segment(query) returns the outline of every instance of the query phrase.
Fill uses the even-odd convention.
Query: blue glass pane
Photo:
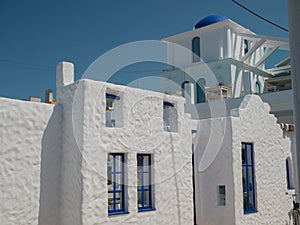
[[[143,185],[145,186],[150,185],[150,173],[144,173],[143,181]]]
[[[145,191],[144,194],[144,202],[143,207],[150,207],[150,192],[149,191]]]
[[[114,210],[114,200],[113,193],[108,193],[108,210],[110,211]]]
[[[247,145],[247,163],[248,165],[252,165],[252,150],[251,145]]]
[[[123,181],[122,180],[122,174],[116,174],[115,177],[116,181],[115,179],[116,185],[116,190],[122,190]]]
[[[248,209],[255,209],[255,208],[254,205],[255,207],[254,198],[254,190],[250,190],[249,193],[249,202]]]
[[[139,189],[142,187],[143,183],[143,174],[142,173],[138,173],[138,178],[137,182],[138,188]]]
[[[143,206],[143,192],[139,191],[141,192],[138,192],[138,208],[144,207]]]
[[[121,172],[122,170],[122,156],[120,155],[116,155],[115,158],[115,172]]]
[[[115,198],[116,202],[116,210],[123,210],[122,204],[123,206],[122,201],[123,201],[122,194],[121,192],[117,193],[116,194],[116,200]]]

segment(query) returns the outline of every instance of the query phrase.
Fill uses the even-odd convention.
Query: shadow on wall
[[[60,224],[60,180],[62,148],[62,129],[61,125],[62,115],[62,107],[58,105],[54,109],[52,115],[49,120],[46,128],[43,135],[42,142],[41,162],[40,193],[39,225],[56,225]]]

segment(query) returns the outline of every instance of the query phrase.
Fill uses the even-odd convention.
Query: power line
[[[0,59],[0,67],[9,67],[19,69],[23,69],[32,70],[50,72],[54,72],[55,74],[55,67],[46,66],[34,65],[27,64],[13,61],[9,60]],[[117,71],[116,73],[130,74],[143,73],[156,73],[161,70],[159,69],[152,69],[148,68],[150,69],[137,69],[129,70],[123,69],[125,70]],[[104,70],[106,69],[100,70],[102,69],[97,69],[96,71],[92,71],[92,74],[96,74],[107,73],[112,72],[109,70]],[[85,69],[79,68],[75,68],[75,73],[84,73],[85,71]]]
[[[234,0],[232,0],[233,2],[242,8],[246,10],[254,15],[267,22],[287,32],[289,32],[289,30],[275,23],[260,15],[256,13],[248,8],[244,6],[238,2]]]
[[[0,60],[0,66],[12,67],[14,68],[21,69],[19,68],[26,69],[35,70],[48,71],[52,71],[54,70],[55,72],[55,68],[42,66],[31,65],[17,62],[12,61],[8,60]]]

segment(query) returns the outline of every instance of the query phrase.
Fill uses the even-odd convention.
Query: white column
[[[251,94],[252,92],[251,85],[251,81],[250,77],[251,75],[249,71],[243,69],[242,79],[244,90],[244,95]]]
[[[189,104],[195,104],[195,91],[194,84],[192,83],[185,83],[184,86],[184,96],[186,99],[186,103]]]
[[[227,45],[226,47],[226,51],[225,55],[226,54],[225,58],[231,58],[232,56],[232,37],[231,30],[229,27],[226,31],[226,41]]]
[[[294,105],[294,114],[293,112],[294,117],[296,141],[296,154],[297,160],[294,160],[294,162],[297,162],[298,180],[296,186],[296,190],[298,194],[298,199],[300,195],[300,136],[300,80],[300,28],[299,30],[300,24],[300,0],[288,0],[289,28],[289,34],[290,50],[291,56],[292,78],[293,89]]]

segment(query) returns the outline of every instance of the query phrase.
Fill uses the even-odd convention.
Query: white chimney
[[[72,84],[74,81],[74,64],[69,62],[61,62],[57,65],[56,70],[56,96],[57,102],[60,102],[62,88],[67,85]]]

